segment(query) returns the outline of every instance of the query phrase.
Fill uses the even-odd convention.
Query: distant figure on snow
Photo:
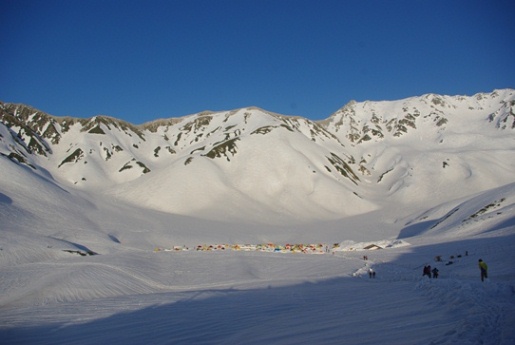
[[[434,279],[438,278],[439,271],[436,267],[435,268],[434,267],[432,271],[433,277]]]
[[[431,266],[429,265],[425,265],[427,266],[424,266],[423,272],[423,276],[428,276],[428,278],[431,278]]]
[[[371,267],[369,270],[369,278],[375,278],[376,273]]]
[[[486,263],[481,259],[479,259],[478,265],[480,269],[481,275],[481,281],[483,282],[485,278],[486,280],[488,277],[488,267]]]

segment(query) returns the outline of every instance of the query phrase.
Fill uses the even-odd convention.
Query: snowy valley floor
[[[55,259],[39,262],[0,266],[1,283],[0,312],[0,344],[304,344],[515,344],[515,235],[508,235],[437,243],[429,239],[407,239],[411,246],[373,251],[340,252],[318,255],[227,251],[211,252],[155,252],[129,249],[110,254],[83,257],[61,252]],[[477,261],[479,256],[489,264],[491,278],[486,282],[480,282]],[[439,279],[422,278],[422,266],[427,263],[438,266],[441,275]],[[370,279],[366,273],[370,266],[378,273],[376,279]],[[444,262],[434,263],[434,255],[442,255]],[[453,264],[447,265],[451,255]]]

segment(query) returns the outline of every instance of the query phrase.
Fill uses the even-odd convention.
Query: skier
[[[487,264],[481,259],[479,259],[478,265],[480,269],[481,273],[481,280],[483,283],[484,279],[487,279],[488,277],[487,273],[488,269]]]
[[[375,272],[371,267],[369,270],[369,278],[375,278],[376,273]]]
[[[438,278],[439,271],[436,267],[435,268],[434,267],[432,271],[433,277],[434,279]]]

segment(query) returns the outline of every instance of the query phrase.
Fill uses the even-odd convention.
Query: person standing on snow
[[[434,268],[433,268],[432,272],[433,276],[431,276],[435,279],[438,278],[439,271],[436,267]]]
[[[430,278],[431,278],[431,267],[430,265],[426,265],[425,267],[424,265],[423,272],[423,276],[427,276],[426,275]]]
[[[481,280],[483,283],[484,279],[488,278],[488,273],[487,275],[488,268],[487,264],[481,259],[479,259],[478,265],[480,269],[481,273]]]

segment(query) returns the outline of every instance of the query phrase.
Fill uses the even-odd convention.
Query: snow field
[[[506,237],[439,243],[418,240],[419,244],[373,251],[340,251],[333,254],[313,255],[260,252],[218,251],[159,252],[128,250],[113,254],[81,257],[65,253],[56,263],[34,263],[23,266],[23,280],[18,272],[21,267],[2,268],[2,292],[0,323],[0,338],[8,340],[10,344],[120,343],[138,344],[146,342],[184,344],[199,343],[214,344],[267,343],[286,344],[314,342],[324,344],[339,343],[362,344],[434,343],[449,344],[509,344],[515,337],[515,333],[510,326],[515,310],[513,298],[515,269],[503,263],[513,262],[514,237]],[[491,279],[481,284],[476,265],[478,256],[482,256],[490,265]],[[440,269],[440,279],[422,277],[422,267],[426,262]],[[451,256],[455,257],[453,265],[433,262],[435,252],[446,261]],[[376,279],[370,279],[366,273],[370,266],[378,273]],[[465,247],[470,252],[464,257]]]

